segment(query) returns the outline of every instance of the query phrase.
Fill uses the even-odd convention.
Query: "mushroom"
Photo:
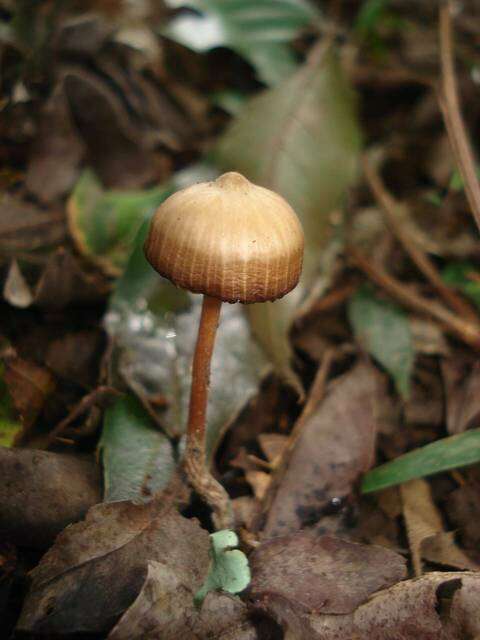
[[[147,259],[155,270],[181,288],[204,295],[200,323],[193,361],[191,390],[184,464],[188,480],[199,496],[209,504],[214,512],[214,522],[220,529],[233,526],[233,514],[227,492],[207,470],[205,458],[205,428],[210,369],[210,365],[222,302],[258,303],[281,298],[295,287],[299,279],[303,261],[304,238],[300,223],[294,211],[281,196],[265,188],[253,184],[237,172],[228,172],[211,182],[199,183],[179,191],[172,195],[159,207],[152,220],[144,248]]]

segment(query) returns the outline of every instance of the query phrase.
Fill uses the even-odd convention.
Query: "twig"
[[[261,506],[257,515],[254,519],[252,530],[257,532],[263,527],[264,517],[270,508],[272,504],[280,483],[288,466],[292,453],[309,417],[312,415],[319,403],[323,398],[328,377],[335,355],[335,349],[329,348],[325,352],[316,374],[303,409],[292,430],[279,459],[275,465],[273,476],[262,501]]]
[[[461,113],[454,66],[452,28],[451,21],[451,2],[448,0],[440,5],[439,20],[439,33],[440,53],[442,77],[439,92],[439,102],[448,135],[457,164],[464,181],[466,195],[477,226],[480,231],[480,186],[476,173],[474,156],[469,140],[466,128]]]
[[[438,292],[448,305],[461,316],[470,319],[473,323],[478,322],[478,317],[475,311],[452,289],[444,283],[433,263],[428,256],[419,246],[415,238],[401,222],[397,215],[398,204],[386,188],[380,176],[366,156],[363,156],[363,165],[365,176],[372,192],[385,213],[390,228],[409,256],[420,271]]]
[[[368,258],[351,245],[346,252],[358,268],[368,275],[370,279],[407,307],[433,318],[445,327],[447,331],[454,335],[467,344],[476,349],[480,349],[480,329],[470,322],[457,316],[438,303],[430,300],[419,295],[384,271],[381,267],[372,263]]]

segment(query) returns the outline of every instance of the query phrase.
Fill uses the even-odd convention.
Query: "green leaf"
[[[442,273],[443,280],[449,285],[459,290],[471,299],[478,308],[480,308],[480,273],[477,268],[473,264],[466,262],[455,262],[446,266]]]
[[[211,547],[210,551],[211,561],[208,574],[203,585],[195,595],[194,600],[197,606],[200,606],[209,591],[222,590],[234,594],[243,591],[249,584],[251,577],[247,558],[243,552],[235,548],[238,544],[238,537],[233,531],[227,530],[222,530],[210,535]]]
[[[84,255],[112,275],[120,274],[132,249],[133,242],[140,226],[172,191],[168,185],[142,191],[104,191],[101,184],[92,171],[86,169],[79,179],[68,202],[68,217],[70,229],[76,244]]]
[[[362,493],[368,493],[406,482],[412,479],[424,477],[444,471],[473,464],[480,461],[480,429],[476,429],[442,439],[405,454],[368,472],[364,477],[362,485]]]
[[[139,230],[134,250],[123,275],[117,282],[105,320],[105,326],[115,345],[112,363],[114,369],[135,393],[154,405],[160,395],[164,400],[164,405],[157,413],[167,433],[177,437],[184,433],[188,412],[190,388],[191,365],[201,309],[202,297],[178,288],[155,272],[144,258],[143,243],[148,230],[148,221]],[[259,346],[252,339],[242,305],[223,304],[213,357],[207,419],[207,449],[211,457],[225,431],[247,402],[257,393],[258,387],[268,367],[268,362]],[[176,176],[171,188],[175,189],[206,178],[206,167],[197,167]]]
[[[403,310],[393,303],[378,299],[369,287],[362,287],[350,300],[348,306],[348,316],[356,338],[362,345],[392,376],[398,391],[404,398],[408,398],[414,361],[414,353],[413,340],[408,318]]]
[[[167,0],[167,5],[174,7],[187,7],[195,10],[199,13],[182,13],[175,17],[163,31],[164,35],[195,51],[202,52],[218,47],[227,47],[232,49],[251,63],[256,70],[260,79],[269,85],[274,85],[292,73],[296,67],[296,61],[292,51],[288,44],[307,26],[319,22],[320,16],[315,7],[305,0]]]
[[[300,300],[310,289],[319,272],[333,251],[327,249],[333,237],[338,244],[339,238],[338,227],[332,217],[331,213],[341,205],[347,188],[357,175],[360,140],[355,97],[344,75],[333,48],[317,47],[303,67],[276,88],[265,91],[248,102],[223,136],[214,152],[214,157],[219,166],[226,170],[237,170],[254,182],[281,193],[298,213],[304,229],[306,241],[303,275],[299,286],[285,298],[275,303],[249,306],[252,328],[280,372],[291,380],[293,375],[290,367],[291,349],[288,339],[288,332]]]
[[[152,420],[138,400],[130,394],[117,400],[105,413],[104,425],[99,445],[103,463],[104,475],[104,500],[108,502],[119,500],[138,500],[148,498],[154,493],[163,489],[168,483],[175,468],[175,462],[172,445],[166,436],[154,427]]]

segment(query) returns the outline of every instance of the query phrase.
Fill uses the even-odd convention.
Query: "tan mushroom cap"
[[[281,298],[298,284],[302,266],[304,243],[303,231],[295,212],[281,196],[269,190],[251,183],[239,173],[229,172],[212,182],[199,183],[177,192],[166,200],[155,213],[145,245],[146,257],[155,270],[178,286],[194,292],[201,293],[229,302],[253,303]]]

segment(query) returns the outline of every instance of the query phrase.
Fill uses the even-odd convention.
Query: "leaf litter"
[[[60,636],[250,639],[282,638],[457,639],[478,636],[478,475],[479,449],[476,356],[479,344],[478,295],[478,234],[467,205],[472,183],[455,166],[433,89],[439,82],[437,6],[418,5],[415,16],[407,3],[326,4],[320,17],[312,3],[277,0],[269,4],[193,2],[199,13],[183,8],[170,12],[147,3],[49,3],[41,11],[25,3],[3,3],[0,21],[2,56],[2,148],[0,238],[3,295],[0,329],[0,354],[16,354],[0,415],[11,427],[3,441],[2,540],[8,538],[0,601],[0,613],[10,632],[23,604],[18,630],[33,637]],[[240,306],[225,308],[212,381],[209,439],[210,464],[235,500],[240,547],[251,567],[252,587],[235,596],[215,589],[195,608],[194,596],[209,577],[211,522],[198,503],[176,487],[188,396],[189,366],[199,302],[155,277],[142,263],[140,226],[164,197],[187,183],[212,176],[231,168],[282,193],[296,208],[307,231],[306,271],[297,293],[273,305],[257,305],[246,318]],[[459,56],[455,67],[467,131],[473,135],[478,112],[475,90],[476,54],[471,6],[465,2],[452,13]],[[197,39],[220,17],[225,32],[208,53],[199,53],[160,35],[184,19],[197,22]],[[378,180],[357,173],[361,137],[379,151]],[[218,108],[221,93],[236,97],[236,110]],[[304,408],[277,374],[296,386]],[[384,197],[394,193],[394,217]],[[23,415],[28,432],[23,432],[14,408]],[[36,549],[49,549],[39,565]],[[431,571],[440,567],[475,571]],[[29,591],[25,573],[33,568]]]

